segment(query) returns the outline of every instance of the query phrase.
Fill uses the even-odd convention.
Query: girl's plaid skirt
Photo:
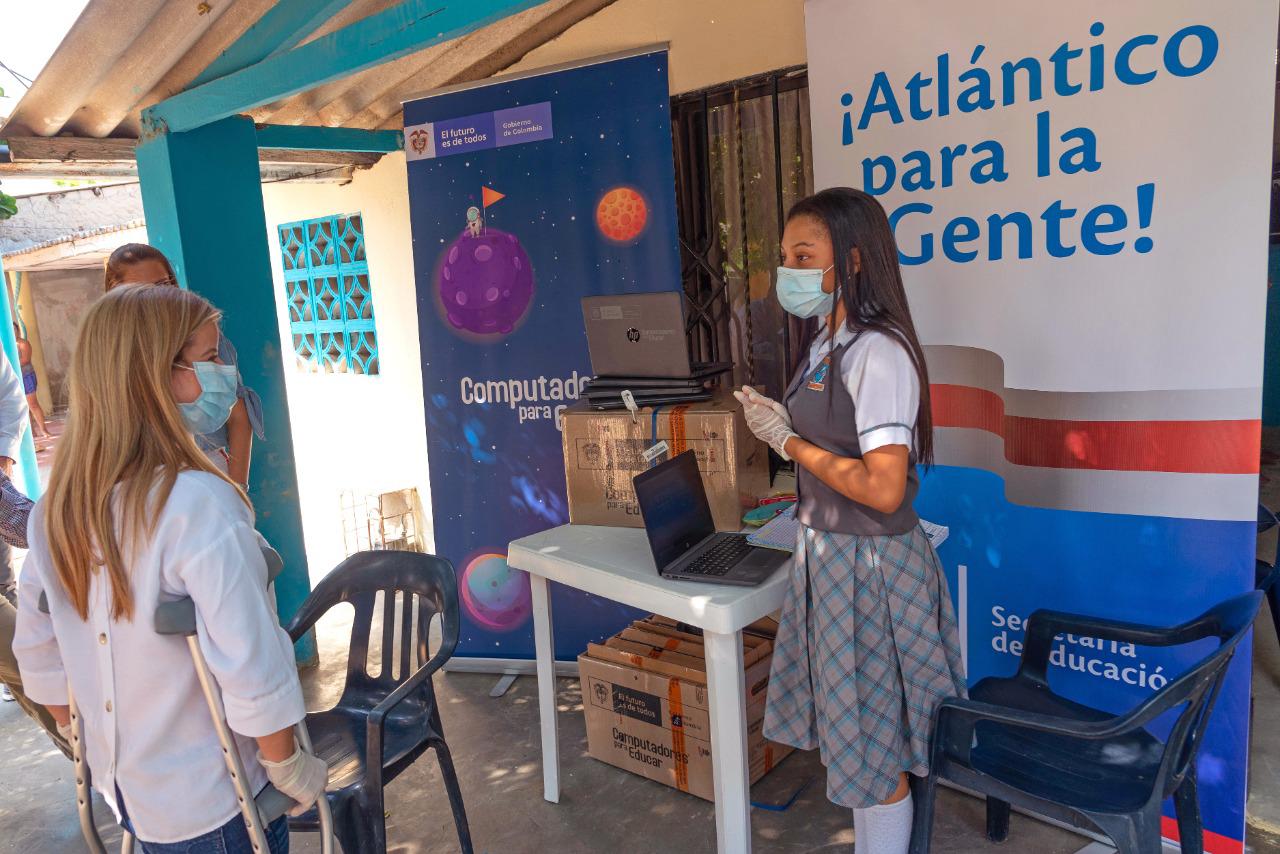
[[[934,708],[944,698],[964,695],[966,683],[959,646],[956,617],[940,562],[921,527],[899,536],[858,536],[817,531],[801,526],[774,654],[763,733],[770,739],[805,750],[818,748],[827,772],[827,796],[832,802],[851,808],[867,808],[894,795],[901,772],[928,773],[928,745]]]

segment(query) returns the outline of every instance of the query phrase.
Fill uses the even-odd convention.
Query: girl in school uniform
[[[243,384],[237,371],[234,378],[235,404],[228,413],[208,414],[192,422],[192,429],[196,431],[197,443],[222,471],[243,488],[247,490],[253,438],[265,439],[262,405],[257,393]],[[159,250],[147,244],[132,243],[119,246],[105,264],[105,289],[109,291],[120,284],[154,284],[178,286],[176,274],[167,257]],[[233,366],[238,365],[238,354],[229,340],[222,336],[218,343],[218,355],[222,364]]]
[[[739,394],[751,430],[797,468],[801,530],[773,662],[764,732],[768,738],[803,749],[818,748],[827,771],[828,799],[853,810],[858,854],[906,854],[913,824],[908,774],[927,775],[931,717],[939,700],[966,692],[955,617],[943,571],[911,505],[918,489],[917,464],[931,465],[933,447],[926,367],[905,296],[894,237],[882,206],[864,192],[839,187],[797,202],[787,217],[776,296],[788,313],[823,323],[781,402],[773,401],[746,387]]]
[[[22,570],[14,650],[27,696],[48,708],[64,734],[69,733],[68,680],[80,708],[93,784],[148,854],[195,851],[248,852],[252,849],[214,727],[185,640],[155,633],[152,616],[158,603],[189,596],[195,604],[199,644],[219,686],[225,713],[254,793],[270,782],[305,809],[323,795],[327,775],[324,762],[300,750],[291,729],[306,714],[291,645],[267,596],[267,570],[250,505],[243,492],[215,467],[194,441],[190,415],[205,409],[204,377],[228,370],[217,361],[219,313],[201,297],[179,288],[125,285],[95,302],[83,319],[70,373],[71,408],[46,495],[32,511],[28,534],[30,551]],[[266,828],[272,854],[288,852],[288,829],[283,817]],[[42,593],[47,596],[48,614],[37,608]]]

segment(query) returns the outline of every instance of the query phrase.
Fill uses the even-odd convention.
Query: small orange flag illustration
[[[482,186],[482,206],[486,208],[506,197],[505,194],[501,193],[486,186]]]

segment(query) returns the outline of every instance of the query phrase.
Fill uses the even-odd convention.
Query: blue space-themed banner
[[[677,289],[680,281],[666,51],[657,50],[429,96],[405,104],[405,134],[436,553],[453,561],[459,574],[463,624],[458,655],[487,659],[533,659],[530,586],[524,573],[506,567],[508,542],[568,521],[559,415],[576,400],[590,370],[580,302],[583,296]],[[553,590],[557,657],[566,661],[626,624],[632,613],[614,603],[556,586]]]

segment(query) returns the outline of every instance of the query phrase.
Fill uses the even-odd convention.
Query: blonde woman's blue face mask
[[[236,401],[239,384],[239,375],[235,366],[221,364],[218,360],[220,333],[216,322],[210,322],[195,331],[173,365],[172,389],[181,414],[188,428],[197,435],[204,435],[215,431],[225,424]]]
[[[189,367],[180,364],[178,368],[193,371],[201,389],[199,396],[191,403],[179,403],[180,413],[191,432],[197,435],[213,433],[226,423],[237,398],[238,372],[234,365],[226,365],[208,361],[200,361]]]

